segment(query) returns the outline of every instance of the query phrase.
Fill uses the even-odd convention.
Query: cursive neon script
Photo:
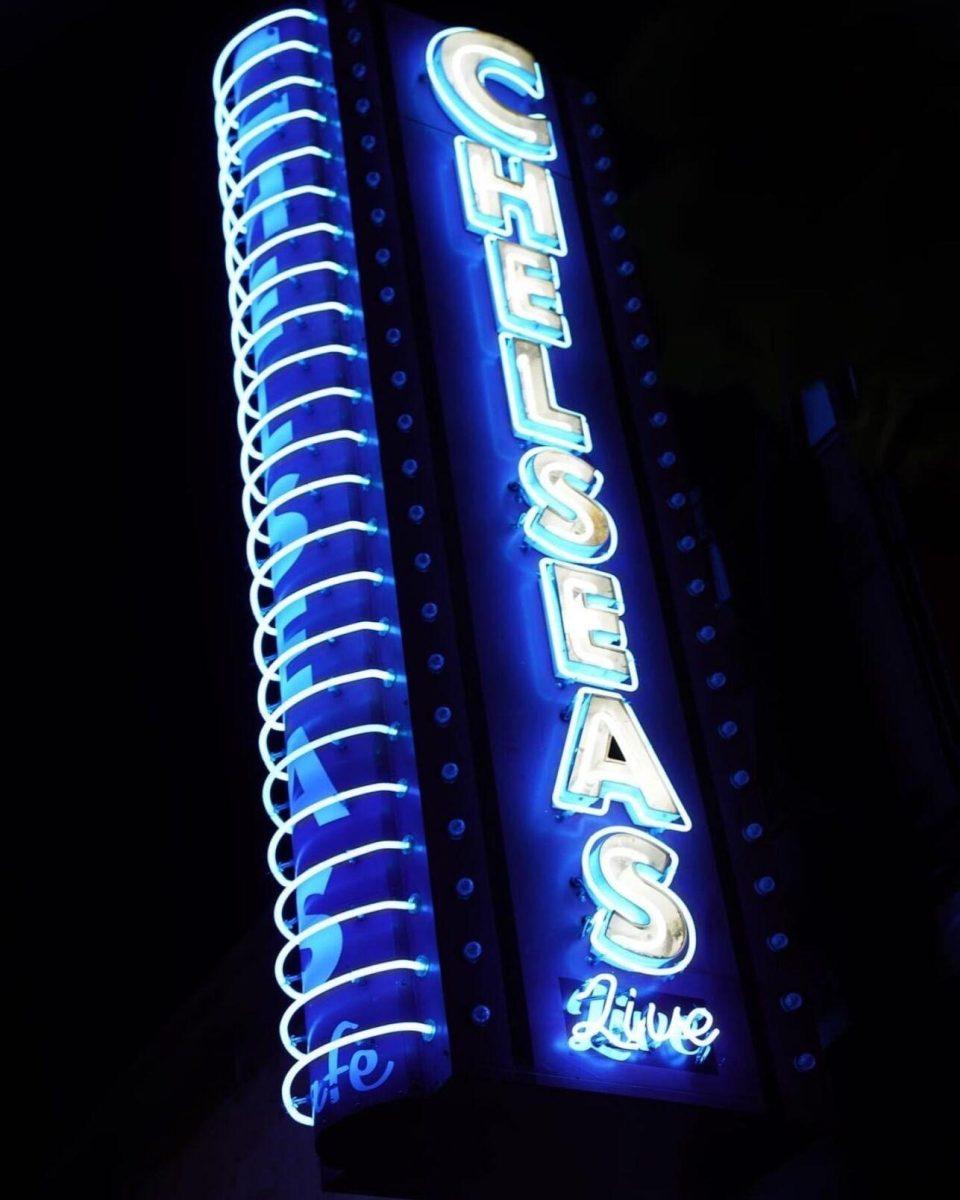
[[[389,1059],[378,1076],[370,1078],[379,1067],[379,1055],[373,1047],[354,1050],[348,1062],[339,1063],[338,1049],[332,1049],[328,1056],[328,1069],[322,1080],[315,1084],[315,1111],[320,1113],[328,1103],[337,1104],[340,1098],[339,1077],[345,1073],[352,1089],[358,1092],[372,1091],[382,1086],[393,1071],[394,1063]],[[333,1039],[338,1039],[344,1035],[359,1028],[356,1023],[346,1020],[339,1023],[334,1030]]]
[[[565,1009],[569,1014],[583,1018],[574,1025],[568,1039],[569,1048],[578,1051],[593,1050],[609,1058],[623,1062],[637,1052],[649,1052],[667,1044],[678,1054],[694,1057],[699,1063],[705,1060],[721,1031],[714,1026],[713,1014],[706,1007],[695,1007],[685,1014],[676,1005],[670,1014],[660,1011],[652,1001],[641,1008],[637,1007],[637,990],[632,987],[621,993],[615,974],[603,973],[586,980],[571,996]]]

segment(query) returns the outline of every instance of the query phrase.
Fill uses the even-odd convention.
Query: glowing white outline
[[[291,1022],[306,1005],[319,997],[339,987],[394,970],[410,970],[423,977],[429,970],[429,963],[425,958],[384,960],[368,966],[355,969],[334,977],[300,995],[285,1011],[280,1022],[280,1037],[285,1047],[292,1056],[301,1061],[307,1054],[296,1045],[295,1036],[290,1033]]]
[[[427,74],[439,105],[457,127],[485,144],[536,162],[553,161],[557,156],[557,147],[551,123],[543,114],[514,112],[515,116],[528,120],[542,120],[549,134],[549,142],[540,149],[535,144],[515,136],[480,117],[462,99],[437,66],[437,50],[444,39],[453,34],[482,32],[473,27],[453,26],[437,32],[428,44],[425,56]],[[520,66],[500,59],[499,70],[495,65],[477,72],[478,79],[482,84],[488,76],[495,76],[518,95],[525,95],[534,100],[544,99],[545,91],[540,67],[534,58],[534,73],[532,81]]]
[[[336,745],[356,736],[377,735],[394,738],[400,735],[399,726],[372,722],[343,728],[314,739],[281,757],[275,762],[268,756],[261,756],[268,773],[263,784],[261,796],[265,808],[269,814],[275,807],[272,797],[273,785],[277,782],[288,783],[289,779],[287,768],[308,754],[329,745]]]
[[[378,668],[366,668],[361,670],[330,677],[307,686],[287,697],[281,702],[262,725],[258,740],[261,757],[265,760],[272,759],[273,752],[269,746],[270,733],[285,732],[286,728],[284,718],[289,711],[310,697],[354,683],[370,680],[378,680],[385,686],[391,686],[397,679],[396,673]]]
[[[597,957],[632,973],[658,977],[666,977],[678,974],[686,968],[694,957],[697,943],[696,930],[692,915],[683,900],[670,887],[679,867],[679,856],[673,848],[637,826],[621,826],[607,826],[593,833],[584,845],[581,856],[581,868],[585,888],[598,907],[589,924],[590,945]],[[667,894],[680,911],[688,931],[688,944],[679,960],[666,967],[655,967],[637,964],[647,956],[626,951],[609,940],[598,927],[598,922],[605,926],[617,910],[612,904],[605,902],[605,897],[622,898],[602,876],[595,877],[592,861],[593,849],[601,840],[617,834],[625,834],[651,842],[666,853],[667,865],[657,880],[643,875],[644,882],[656,892]]]
[[[266,472],[287,458],[313,446],[319,446],[344,441],[351,441],[358,446],[365,446],[371,441],[366,431],[346,428],[323,431],[289,442],[261,460],[246,478],[242,496],[242,505],[245,519],[250,530],[256,522],[252,512],[252,502],[267,506],[280,497],[270,498],[256,486]],[[353,481],[354,477],[348,474],[321,478],[313,483],[325,487],[327,478],[345,481]],[[301,484],[305,487],[314,485]]]
[[[369,536],[379,531],[375,520],[346,520],[296,537],[257,560],[257,543],[271,545],[263,525],[287,503],[329,486],[371,486],[369,476],[351,472],[298,481],[279,496],[270,496],[264,481],[271,469],[300,452],[344,440],[360,447],[370,439],[366,431],[347,428],[319,430],[266,453],[263,446],[268,430],[288,414],[329,398],[356,404],[368,397],[357,388],[336,385],[309,389],[263,413],[254,407],[256,392],[279,372],[325,355],[363,356],[359,346],[333,342],[311,347],[258,369],[253,361],[264,340],[287,323],[330,311],[348,320],[355,310],[335,297],[291,308],[278,295],[258,327],[255,305],[283,284],[313,272],[330,272],[334,280],[357,274],[345,263],[322,257],[278,270],[268,257],[296,239],[318,234],[352,241],[352,231],[338,223],[318,220],[283,230],[251,249],[239,244],[254,221],[276,206],[306,195],[334,205],[345,199],[329,188],[310,183],[283,187],[283,167],[299,160],[336,158],[325,148],[310,144],[273,154],[243,173],[243,151],[299,121],[315,129],[339,125],[312,107],[279,113],[269,104],[244,127],[238,118],[255,104],[290,87],[325,88],[325,80],[293,72],[258,88],[230,108],[234,86],[248,70],[289,51],[302,51],[330,59],[330,53],[296,37],[282,40],[254,54],[224,78],[233,53],[254,33],[285,18],[295,18],[326,25],[326,20],[303,8],[284,9],[250,24],[228,43],[216,62],[213,81],[220,193],[231,328],[243,492],[242,507],[248,528],[247,555],[253,575],[250,592],[255,618],[254,653],[261,675],[256,701],[263,721],[259,748],[267,769],[261,800],[275,828],[267,849],[268,865],[281,890],[274,907],[274,919],[286,939],[273,969],[281,989],[292,1000],[280,1022],[281,1041],[297,1061],[284,1080],[283,1100],[292,1118],[310,1126],[291,1099],[290,1086],[299,1068],[342,1046],[394,1031],[414,1031],[432,1037],[437,1023],[401,1022],[360,1031],[306,1054],[298,1049],[290,1035],[290,1022],[305,1004],[333,988],[383,972],[405,970],[425,975],[430,965],[423,958],[386,960],[342,974],[302,994],[290,988],[281,972],[293,948],[324,929],[377,912],[416,912],[418,899],[376,901],[326,917],[293,937],[283,918],[283,909],[305,884],[331,868],[380,851],[410,852],[412,839],[374,841],[324,859],[290,878],[277,857],[296,826],[332,807],[373,795],[404,796],[410,789],[405,781],[380,781],[324,796],[292,814],[271,800],[275,781],[289,781],[289,767],[324,746],[363,735],[398,737],[400,727],[373,722],[331,731],[289,752],[271,753],[268,738],[285,731],[290,710],[314,694],[369,679],[390,687],[396,672],[371,667],[334,675],[268,702],[272,684],[279,689],[282,672],[313,648],[355,634],[386,636],[392,629],[389,620],[363,620],[321,631],[267,658],[263,641],[277,637],[279,617],[290,608],[333,587],[355,583],[379,585],[388,577],[382,569],[357,569],[312,582],[264,608],[259,603],[261,589],[274,590],[272,574],[279,564],[308,545],[347,533]],[[279,189],[242,207],[260,180],[273,168],[281,168]],[[261,262],[274,273],[250,285]]]
[[[391,898],[361,905],[324,917],[294,934],[287,930],[285,935],[287,940],[276,957],[274,968],[275,979],[281,990],[292,999],[299,998],[300,993],[292,991],[284,970],[286,960],[294,949],[299,949],[306,940],[332,927],[380,913],[392,911],[415,912],[419,909],[419,902],[414,898],[399,900]]]
[[[602,488],[605,478],[601,471],[588,463],[594,474],[590,486],[580,487],[581,480],[564,478],[570,486],[594,502],[605,515],[610,535],[606,547],[592,554],[578,548],[567,539],[556,537],[545,530],[538,519],[548,507],[563,516],[562,504],[543,489],[530,464],[537,455],[547,450],[565,453],[579,462],[586,462],[584,458],[578,458],[569,449],[534,445],[521,456],[517,468],[521,489],[530,507],[521,522],[526,540],[543,554],[580,565],[598,565],[609,561],[616,552],[618,545],[618,530],[611,513],[597,498]]]
[[[548,635],[555,673],[561,680],[616,688],[627,693],[637,691],[638,677],[634,654],[629,650],[625,623],[620,619],[626,614],[621,585],[617,577],[610,572],[597,570],[591,564],[573,564],[545,557],[539,562],[539,574]],[[600,606],[613,613],[619,619],[620,633],[619,640],[611,647],[625,655],[627,666],[627,677],[624,681],[607,669],[587,663],[575,663],[569,658],[565,624],[554,569],[558,566],[580,567],[612,581],[613,604]]]
[[[569,348],[572,343],[569,322],[564,314],[559,269],[554,256],[535,249],[529,252],[540,254],[548,261],[554,292],[554,306],[542,305],[543,311],[553,313],[560,321],[559,332],[547,325],[516,316],[510,308],[504,277],[501,267],[501,246],[520,246],[518,242],[507,242],[495,235],[486,235],[483,239],[485,257],[498,330],[520,338],[560,349]]]
[[[520,441],[541,446],[549,446],[574,453],[589,454],[593,447],[589,423],[585,415],[575,410],[564,408],[558,401],[552,375],[549,347],[526,338],[519,338],[514,334],[500,332],[498,336],[501,364],[513,432]],[[523,397],[523,390],[514,347],[517,341],[528,341],[538,346],[542,357],[549,407],[556,412],[577,417],[581,421],[582,437],[535,420],[529,416]]]
[[[567,255],[567,244],[552,172],[541,163],[522,158],[515,154],[508,155],[505,168],[503,152],[486,142],[479,142],[464,135],[454,137],[454,150],[466,226],[471,232],[507,239],[515,237],[518,242],[527,247],[559,258]],[[537,234],[530,206],[517,200],[508,193],[499,193],[502,222],[481,212],[476,204],[476,195],[469,167],[468,148],[471,143],[483,145],[494,157],[495,172],[505,181],[523,187],[523,182],[512,178],[518,165],[525,172],[532,167],[544,171],[557,233],[555,240]]]
[[[556,809],[599,817],[606,817],[613,802],[622,803],[636,826],[641,828],[690,832],[692,822],[683,804],[631,704],[621,693],[594,687],[580,687],[575,697],[553,792],[552,803]],[[658,811],[623,790],[621,785],[616,785],[606,793],[576,802],[566,798],[572,796],[567,787],[579,741],[589,697],[593,695],[615,699],[624,706],[649,755],[653,767],[665,783],[677,810],[675,820],[668,819],[669,814],[664,814],[664,819],[657,818]]]
[[[376,586],[382,584],[387,577],[382,570],[359,569],[316,581],[291,593],[262,612],[254,634],[254,654],[258,667],[264,674],[269,669],[263,651],[263,639],[268,636],[275,637],[277,629],[269,623],[288,607],[311,595],[322,593],[330,588],[354,582],[369,582]]]
[[[318,1059],[349,1045],[397,1032],[419,1032],[425,1040],[431,1040],[436,1033],[436,1023],[430,1022],[402,1021],[359,1030],[331,1041],[308,1053],[289,1070],[283,1082],[282,1089],[283,1103],[288,1113],[296,1122],[311,1127],[315,1124],[313,1117],[308,1118],[299,1112],[292,1094],[292,1083],[301,1070]]]
[[[291,928],[283,916],[283,911],[287,903],[296,893],[299,888],[310,879],[337,866],[344,865],[371,854],[395,850],[407,853],[414,847],[411,838],[403,839],[382,839],[340,852],[316,863],[299,874],[282,889],[276,900],[273,911],[274,922],[280,934],[287,938]]]
[[[292,87],[301,86],[307,88],[315,87],[319,91],[328,86],[327,81],[314,77],[294,74],[273,81],[254,91],[233,107],[226,111],[226,118],[218,132],[222,141],[224,135],[240,129],[238,116],[249,107],[265,97]]]
[[[626,1035],[610,1019],[615,1016],[620,1027],[629,1027],[637,1012],[634,1004],[627,1019],[617,1003],[620,991],[618,980],[612,973],[602,972],[583,981],[567,1001],[566,1012],[573,1016],[582,1016],[584,1003],[589,1006],[596,986],[602,983],[608,993],[603,997],[600,1018],[589,1015],[575,1025],[568,1038],[569,1049],[580,1053],[593,1049],[607,1057],[625,1061],[634,1053],[651,1053],[668,1043],[676,1053],[704,1062],[721,1032],[710,1009],[699,1005],[684,1013],[675,1005],[664,1029],[658,1018],[667,1016],[651,1001],[645,1005],[645,1015],[639,1020],[642,1027],[639,1037]],[[709,1018],[711,1025],[709,1030],[689,1032],[689,1021],[700,1013]],[[636,989],[631,987],[627,991],[631,1001],[636,1000]],[[693,1049],[685,1048],[684,1042],[692,1043]],[[603,1039],[602,1046],[597,1043],[598,1037]],[[706,1041],[698,1040],[706,1035]],[[679,1022],[681,1029],[674,1028]]]

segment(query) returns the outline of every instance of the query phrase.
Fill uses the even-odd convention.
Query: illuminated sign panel
[[[279,889],[274,915],[283,944],[275,963],[276,982],[287,999],[279,1034],[294,1061],[282,1085],[283,1102],[293,1119],[308,1125],[347,1113],[375,1093],[378,1100],[405,1094],[415,1082],[435,1087],[446,1075],[444,1020],[390,539],[386,516],[339,116],[325,16],[320,12],[290,7],[255,23],[229,42],[216,67],[214,85],[241,458],[257,666],[266,812],[275,827],[267,858]]]
[[[251,593],[266,811],[274,827],[267,858],[278,887],[276,983],[286,999],[279,1034],[293,1061],[281,1089],[293,1119],[322,1126],[369,1104],[435,1090],[457,1072],[717,1105],[757,1106],[757,1072],[720,884],[621,416],[558,97],[531,51],[496,35],[385,10],[383,48],[392,82],[380,85],[354,3],[327,14],[321,6],[283,9],[253,23],[226,46],[214,73],[215,111]],[[411,228],[390,227],[394,168],[410,196]],[[411,318],[417,270],[422,321]]]
[[[571,1085],[717,1103],[756,1103],[755,1065],[707,823],[680,702],[609,364],[555,94],[530,51],[492,33],[433,24],[393,10],[387,23],[404,155],[426,285],[431,331],[465,556],[536,1075]]]

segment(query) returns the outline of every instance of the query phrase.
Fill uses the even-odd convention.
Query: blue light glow
[[[553,806],[565,811],[606,817],[613,802],[623,804],[631,820],[644,827],[687,831],[691,829],[691,820],[632,708],[618,694],[583,687],[576,693],[553,795]],[[589,721],[594,720],[593,707],[598,698],[615,701],[621,723],[617,743],[622,759],[610,757],[615,732],[607,726],[599,728],[597,736],[603,739],[597,761],[588,775],[589,790],[578,789],[575,779],[575,768],[583,770],[584,733]]]
[[[368,1092],[390,1099],[418,1083],[439,1084],[449,1071],[432,911],[403,658],[340,123],[325,17],[307,9],[289,7],[256,21],[231,40],[216,64],[214,84],[220,191],[241,455],[255,658],[262,675],[256,698],[262,722],[259,747],[266,769],[261,801],[275,828],[268,849],[268,866],[279,887],[273,918],[283,940],[273,973],[289,1004],[280,1024],[281,1041],[296,1061],[282,1084],[283,1103],[292,1118],[305,1126],[365,1103]],[[292,1086],[299,1077],[310,1079],[306,1095],[293,1096]]]
[[[633,655],[627,648],[626,632],[621,621],[617,621],[618,632],[614,636],[591,625],[590,611],[621,617],[625,611],[620,583],[614,575],[590,570],[586,574],[597,583],[601,582],[610,590],[601,595],[599,590],[583,593],[581,609],[565,621],[563,604],[558,588],[558,567],[562,570],[563,566],[551,559],[542,559],[540,563],[541,587],[554,666],[557,676],[565,680],[617,688],[624,691],[635,691],[638,685],[637,671]],[[586,661],[574,652],[568,621],[579,620],[585,639],[598,648],[612,648],[620,651],[624,664],[623,668]]]
[[[556,261],[553,257],[519,247],[519,243],[509,242],[489,234],[484,240],[485,253],[498,330],[548,345],[563,348],[572,345],[569,324],[564,314],[559,288],[560,279]],[[514,273],[518,282],[514,287],[505,277],[505,255],[512,255]],[[524,316],[523,307],[530,311]]]
[[[678,855],[662,841],[630,827],[608,826],[591,835],[583,847],[582,866],[584,885],[598,907],[587,926],[592,950],[600,959],[631,972],[655,976],[670,976],[681,972],[693,958],[696,948],[696,934],[693,919],[687,907],[671,887],[679,862]],[[632,843],[627,852],[621,851],[621,859],[630,859],[614,880],[603,860],[604,851],[618,840]],[[649,953],[639,948],[648,934],[654,944],[667,943],[677,948],[668,953]]]
[[[505,165],[500,152],[491,147],[483,147],[492,156],[494,171],[506,184],[522,187],[532,171],[542,171],[544,187],[555,230],[551,232],[540,227],[535,209],[530,201],[505,189],[499,195],[500,214],[492,214],[482,211],[478,202],[470,167],[470,147],[477,144],[462,136],[453,139],[466,226],[473,232],[503,238],[515,237],[521,244],[556,257],[563,257],[567,252],[566,241],[552,173],[548,170],[529,163],[517,156],[508,157]]]
[[[437,33],[428,44],[425,58],[427,71],[435,95],[453,122],[467,134],[508,154],[515,154],[533,161],[545,162],[555,158],[557,153],[551,125],[542,114],[521,114],[506,108],[491,98],[478,106],[479,92],[487,79],[493,79],[519,95],[534,100],[543,100],[545,93],[539,65],[531,61],[526,64],[520,60],[512,43],[485,34],[457,39],[467,45],[456,47],[453,58],[456,75],[452,79],[443,61],[444,44],[459,35],[470,35],[478,32],[467,27],[450,27]],[[543,130],[534,130],[535,123],[543,123]]]
[[[514,433],[520,440],[530,443],[555,446],[577,453],[589,453],[592,445],[588,422],[583,415],[562,407],[557,401],[548,348],[542,344],[537,347],[546,397],[547,418],[538,419],[532,415],[528,397],[536,382],[523,377],[518,360],[518,340],[512,336],[501,333],[499,340],[506,391]]]

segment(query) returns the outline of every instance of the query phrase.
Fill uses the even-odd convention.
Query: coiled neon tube
[[[277,984],[290,1001],[280,1023],[280,1040],[296,1061],[281,1086],[282,1102],[293,1119],[307,1125],[328,1102],[322,1062],[353,1046],[397,1034],[412,1062],[443,1021],[430,905],[419,899],[429,891],[409,730],[401,727],[409,712],[369,378],[342,141],[324,17],[308,8],[290,7],[256,20],[231,39],[217,60],[213,80],[218,175],[241,466],[255,661],[261,673],[256,699],[262,722],[258,745],[266,770],[261,799],[274,828],[266,854],[279,889],[273,919],[284,940],[273,969]],[[402,1068],[393,1059],[378,1074],[403,1093]],[[293,1100],[291,1086],[302,1072],[311,1077],[310,1095]],[[361,995],[345,985],[370,979]],[[375,1051],[363,1050],[363,1062],[377,1061]]]

